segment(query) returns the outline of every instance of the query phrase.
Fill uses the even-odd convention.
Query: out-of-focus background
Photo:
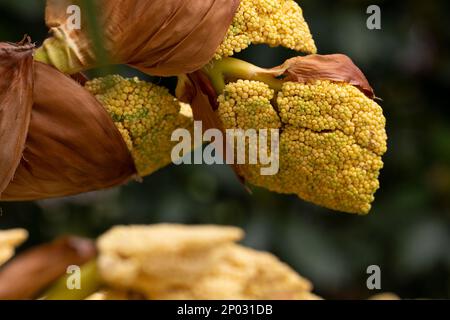
[[[236,180],[229,168],[222,166],[170,166],[139,183],[133,183],[122,188],[65,199],[28,203],[0,203],[0,229],[22,227],[30,231],[31,238],[23,248],[48,241],[66,233],[95,237],[115,224],[146,224],[162,222],[197,224],[228,224],[242,226],[247,232],[246,245],[273,252],[314,283],[318,294],[326,298],[365,298],[376,293],[366,288],[367,266],[379,265],[382,272],[382,291],[392,291],[404,298],[450,298],[450,112],[448,95],[450,88],[450,29],[448,25],[449,1],[423,1],[301,0],[301,4],[321,54],[344,53],[350,56],[364,71],[382,102],[388,122],[389,148],[381,178],[381,185],[371,215],[361,217],[335,212],[309,204],[293,196],[286,196],[255,189],[253,195],[248,194]],[[44,23],[44,0],[0,0],[0,41],[17,42],[27,33],[39,45],[46,36],[47,30]],[[239,56],[263,66],[276,66],[295,54],[287,50],[257,46]],[[382,9],[382,30],[368,30],[366,8],[377,3]],[[164,84],[173,85],[174,80],[153,79]],[[134,72],[122,67],[121,71],[129,76]]]

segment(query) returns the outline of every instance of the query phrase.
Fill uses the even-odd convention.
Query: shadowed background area
[[[18,226],[29,230],[31,238],[22,249],[51,240],[63,234],[74,234],[94,238],[115,224],[145,224],[161,222],[227,224],[242,226],[247,232],[246,245],[273,252],[314,283],[318,294],[326,298],[365,298],[376,293],[366,288],[367,266],[379,265],[382,272],[382,291],[392,291],[405,298],[450,298],[450,112],[446,103],[450,80],[450,33],[447,16],[450,6],[447,1],[405,1],[299,0],[321,54],[342,53],[349,55],[366,74],[382,103],[388,123],[389,147],[381,177],[381,185],[371,215],[361,217],[338,213],[309,204],[293,196],[280,195],[257,189],[250,196],[237,181],[231,170],[224,166],[170,166],[145,179],[143,183],[133,183],[121,188],[69,198],[31,203],[0,203],[0,230]],[[44,1],[28,0],[0,0],[0,41],[17,42],[27,33],[39,45],[45,39],[47,31],[44,22]],[[255,46],[238,56],[264,67],[276,66],[295,54],[287,50]],[[382,8],[382,30],[371,31],[366,28],[366,8],[376,3]],[[144,76],[126,67],[114,67],[107,70],[95,70],[92,75],[116,72],[129,76],[133,75]],[[175,80],[154,78],[154,82],[173,88]]]

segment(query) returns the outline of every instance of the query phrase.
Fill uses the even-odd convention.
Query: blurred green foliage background
[[[162,222],[230,224],[242,226],[247,232],[246,245],[273,252],[315,283],[317,294],[330,298],[366,298],[375,293],[366,289],[366,270],[369,265],[380,265],[382,272],[382,291],[392,291],[405,298],[450,298],[450,114],[448,93],[450,88],[450,29],[448,25],[449,1],[420,1],[301,0],[301,3],[321,54],[342,52],[349,55],[364,71],[382,102],[388,122],[389,148],[381,178],[381,187],[370,216],[361,217],[338,213],[306,203],[293,196],[284,196],[256,189],[251,196],[241,187],[228,167],[171,166],[138,183],[112,190],[63,199],[30,203],[1,203],[0,208],[0,228],[23,227],[30,231],[31,237],[24,248],[44,242],[66,233],[95,237],[115,224],[144,224]],[[0,0],[0,40],[16,42],[28,33],[39,46],[48,33],[44,23],[44,0]],[[287,50],[257,46],[246,51],[239,56],[263,66],[276,66],[295,54]],[[373,31],[366,29],[366,8],[376,3],[382,8],[382,30]],[[173,86],[174,80],[153,79],[159,83]],[[136,73],[121,66],[120,70],[128,76]]]

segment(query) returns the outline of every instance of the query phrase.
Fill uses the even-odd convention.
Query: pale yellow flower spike
[[[20,246],[28,237],[28,232],[23,229],[15,229],[11,230],[3,230],[5,231],[0,230],[0,266],[6,262],[14,256],[16,247]]]
[[[85,86],[101,103],[112,118],[128,147],[133,157],[139,176],[146,176],[171,163],[171,151],[175,143],[170,143],[172,132],[178,128],[186,128],[192,131],[193,123],[192,113],[190,107],[186,107],[172,96],[167,89],[135,78],[131,79],[126,79],[118,75],[114,75],[88,81]]]
[[[273,47],[282,46],[297,51],[311,54],[316,52],[317,50],[308,26],[304,19],[302,10],[298,4],[293,0],[242,0],[224,41],[218,49],[215,56],[217,60],[222,58],[231,56],[247,48],[252,44],[266,44]]]
[[[312,283],[298,274],[287,265],[271,254],[254,250],[237,244],[244,235],[242,230],[232,227],[210,226],[155,225],[151,226],[116,227],[98,239],[99,256],[98,265],[102,278],[109,287],[117,290],[138,292],[149,299],[163,300],[168,299],[202,300],[209,299],[219,300],[226,299],[262,300],[283,299],[319,299],[312,292]]]

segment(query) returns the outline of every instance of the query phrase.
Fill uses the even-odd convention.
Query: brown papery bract
[[[0,180],[0,194],[4,190],[11,180],[17,167],[20,163],[28,130],[30,119],[32,104],[33,76],[33,68],[32,45],[23,46],[5,43],[0,43],[0,74],[2,78],[0,82]]]
[[[200,71],[179,77],[179,83],[177,89],[177,94],[180,100],[190,104],[192,109],[195,121],[201,121],[203,133],[211,129],[219,129],[226,136],[224,127],[214,111],[217,107],[217,95],[215,92],[206,75]],[[220,155],[225,159],[226,159],[227,154],[233,152],[230,145],[226,141],[222,141],[224,154]],[[234,163],[230,165],[239,181],[244,185],[245,181],[238,172],[237,167]],[[248,188],[245,189],[250,192]]]
[[[341,82],[350,84],[357,87],[367,96],[372,99],[375,97],[374,92],[363,72],[358,68],[348,56],[342,54],[322,55],[315,54],[302,57],[296,57],[288,60],[280,66],[268,71],[270,73],[277,76],[283,76],[285,81],[298,82],[303,83],[312,82],[318,80],[327,80],[335,82]]]
[[[186,75],[180,76],[177,91],[177,97],[182,101],[190,104],[194,113],[194,119],[202,121],[204,125],[203,130],[214,128],[224,131],[223,125],[216,115],[218,97],[223,89],[213,86],[218,83],[225,85],[227,81],[248,80],[266,82],[273,90],[280,91],[285,82],[310,83],[320,80],[345,83],[355,86],[371,99],[375,98],[374,92],[363,72],[356,66],[350,58],[343,54],[321,55],[300,56],[290,59],[281,65],[270,69],[260,68],[238,59],[228,58],[218,62],[212,62],[200,71]],[[240,180],[244,182],[245,180],[239,173],[235,166],[232,166]],[[230,152],[229,147],[225,146],[225,152]]]
[[[98,22],[98,30],[102,30],[103,42],[102,46],[110,56],[111,62],[128,64],[146,73],[159,76],[169,76],[192,72],[199,69],[212,59],[217,49],[223,40],[239,4],[239,0],[154,0],[150,1],[136,0],[96,0],[91,2],[97,10]],[[86,23],[87,18],[82,19],[83,23],[81,30],[69,30],[66,21],[68,17],[67,10],[68,6],[78,4],[82,9],[82,17],[88,16],[80,0],[47,0],[46,20],[55,38],[63,39],[64,45],[68,45],[69,66],[62,64],[60,70],[67,72],[76,72],[103,63],[97,60],[93,38]],[[44,46],[48,45],[57,47],[61,44],[53,43],[54,39],[48,39]]]
[[[75,265],[82,265],[94,258],[96,254],[95,244],[90,240],[74,237],[66,237],[57,240],[52,243],[47,244],[36,247],[16,257],[0,271],[0,300],[12,300],[35,299],[40,292],[45,289],[55,281],[66,273],[68,266]]]
[[[28,79],[29,84],[19,91],[15,84],[5,88],[4,83],[9,83],[12,79],[3,77],[0,82],[5,89],[2,93],[0,123],[5,129],[0,137],[0,145],[5,146],[14,145],[18,151],[13,154],[18,162],[14,165],[0,167],[0,177],[5,182],[0,190],[0,201],[33,200],[64,196],[117,186],[130,180],[136,173],[133,160],[122,137],[111,119],[100,103],[85,89],[74,80],[51,67],[41,63],[35,62],[32,67],[22,69],[18,67],[12,68],[19,79]],[[8,57],[2,56],[1,65],[8,65]],[[20,110],[24,114],[20,117],[15,116]],[[26,54],[22,59],[29,59]],[[23,66],[23,62],[16,65]],[[22,139],[23,134],[26,139]]]

